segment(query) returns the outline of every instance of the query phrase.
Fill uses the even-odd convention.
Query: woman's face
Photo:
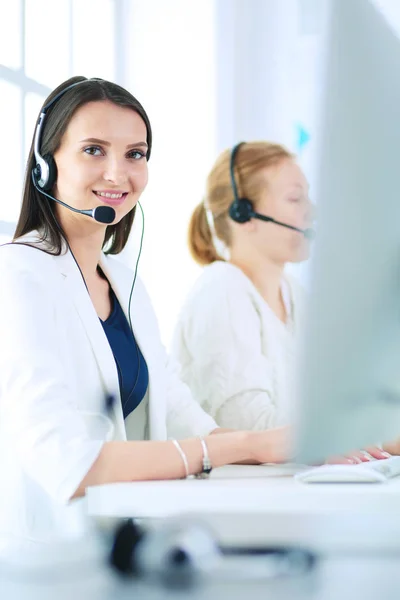
[[[260,175],[265,182],[264,191],[255,207],[257,211],[276,220],[303,230],[311,227],[313,218],[313,208],[308,195],[308,184],[299,166],[292,160],[288,159],[271,168],[266,169]],[[303,234],[282,226],[253,219],[251,223],[253,228],[254,240],[258,250],[275,262],[283,263],[290,262],[299,262],[307,259],[309,255],[309,242]]]
[[[53,192],[55,197],[78,209],[89,209],[105,205],[112,206],[117,214],[113,223],[117,223],[134,208],[147,184],[148,172],[146,155],[148,148],[146,141],[147,135],[146,125],[138,113],[128,107],[121,107],[109,101],[98,101],[85,104],[76,111],[69,124],[54,157],[57,167],[57,181]],[[76,215],[80,219],[91,219],[82,215]],[[68,216],[75,216],[75,212]]]

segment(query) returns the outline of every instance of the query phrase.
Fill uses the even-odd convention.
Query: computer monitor
[[[373,2],[366,0],[331,0],[328,15],[325,78],[321,116],[321,137],[317,188],[318,226],[310,277],[310,296],[301,346],[297,440],[298,460],[307,463],[322,460],[330,454],[342,453],[374,443],[400,438],[400,41]]]

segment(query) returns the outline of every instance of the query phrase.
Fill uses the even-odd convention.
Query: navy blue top
[[[114,356],[118,372],[120,390],[124,419],[138,406],[145,396],[149,382],[149,378],[147,364],[137,344],[133,333],[117,298],[110,286],[110,295],[112,302],[112,311],[108,319],[105,321],[100,320]]]

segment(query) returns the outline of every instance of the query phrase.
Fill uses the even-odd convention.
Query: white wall
[[[192,210],[203,197],[205,178],[216,155],[215,34],[214,1],[192,0],[148,0],[144,2],[128,2],[127,35],[126,85],[143,104],[149,114],[154,134],[153,152],[149,164],[150,178],[148,187],[142,198],[146,228],[143,253],[140,263],[140,273],[153,300],[160,323],[164,340],[168,341],[179,309],[187,290],[199,272],[189,255],[186,243],[187,224]],[[140,232],[137,227],[131,247],[124,255],[130,261],[135,253]]]
[[[279,140],[293,149],[295,142],[293,123],[293,71],[292,66],[295,55],[298,30],[298,0],[220,0],[216,2],[217,67],[218,145],[220,149],[231,146],[240,140],[268,139]]]

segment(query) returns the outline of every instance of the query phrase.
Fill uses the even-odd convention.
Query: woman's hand
[[[248,457],[240,463],[245,464],[276,463],[293,462],[294,458],[293,453],[293,445],[292,428],[289,426],[284,426],[265,431],[258,431],[240,432],[245,435],[244,442],[245,453]],[[329,457],[325,460],[325,464],[358,464],[375,459],[379,460],[387,458],[394,454],[400,454],[400,439],[390,444],[384,444],[383,449],[376,446],[370,446],[365,448],[365,450],[357,450],[341,455],[334,455]],[[229,430],[217,429],[211,433],[228,434]]]
[[[329,457],[325,462],[325,464],[358,464],[371,461],[373,459],[381,460],[387,458],[391,456],[388,452],[376,446],[371,446],[363,450],[359,450],[348,453],[344,455],[337,455]]]
[[[249,432],[250,447],[254,461],[260,463],[282,463],[294,460],[293,459],[291,427],[285,426],[262,432]],[[341,455],[329,456],[324,463],[328,464],[359,464],[364,462],[368,462],[374,459],[379,460],[385,459],[396,453],[400,455],[400,440],[391,444],[383,445],[383,449],[376,446],[370,446],[362,450],[357,450]]]
[[[288,426],[285,426],[265,431],[252,431],[247,433],[248,436],[247,441],[252,460],[258,463],[283,463],[291,460],[292,444],[292,429]]]

